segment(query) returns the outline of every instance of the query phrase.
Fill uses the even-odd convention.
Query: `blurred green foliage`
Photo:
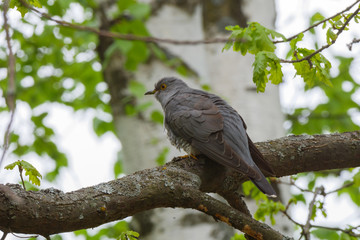
[[[10,1],[10,8],[16,8],[22,16],[18,25],[12,28],[12,42],[17,46],[16,57],[16,91],[17,102],[27,106],[31,111],[31,121],[33,140],[23,141],[22,133],[15,130],[11,137],[12,153],[20,157],[32,152],[40,156],[47,157],[53,161],[55,167],[44,176],[49,181],[55,180],[61,168],[68,166],[68,159],[54,141],[56,132],[45,123],[49,113],[44,108],[57,104],[68,106],[72,111],[91,109],[97,110],[93,120],[93,129],[98,136],[114,131],[112,120],[106,120],[101,114],[113,115],[108,99],[109,91],[103,79],[102,71],[107,65],[112,55],[116,53],[121,53],[125,60],[123,68],[129,71],[136,71],[140,64],[144,64],[152,57],[159,59],[167,66],[186,76],[195,74],[184,62],[156,44],[115,39],[104,54],[105,60],[101,63],[97,53],[98,38],[96,34],[64,27],[45,21],[25,17],[28,10],[21,5],[19,0]],[[359,89],[359,85],[350,74],[350,67],[353,63],[353,58],[337,57],[339,63],[339,73],[334,77],[330,75],[331,63],[320,52],[307,61],[293,63],[297,75],[301,76],[306,84],[306,91],[315,87],[321,89],[327,97],[326,103],[320,104],[313,109],[306,107],[296,109],[287,117],[291,124],[290,132],[296,134],[306,133],[310,134],[359,130],[351,117],[351,111],[359,111],[359,106],[354,100],[353,96]],[[229,42],[224,46],[224,50],[232,49],[244,55],[248,53],[255,55],[253,80],[259,91],[263,92],[269,79],[274,85],[282,82],[281,60],[275,55],[276,46],[273,40],[278,39],[286,40],[284,36],[253,21],[245,28],[230,26],[225,29],[231,31]],[[110,30],[117,33],[150,36],[144,23],[152,12],[149,5],[133,0],[116,1],[116,7],[109,18],[115,21]],[[86,26],[99,26],[96,14],[99,9],[99,2],[94,0],[66,1],[26,0],[29,5],[40,7],[50,15],[70,19],[69,22],[77,22],[68,14],[76,4],[82,9],[83,19],[79,24]],[[244,193],[257,201],[260,206],[254,216],[263,221],[268,215],[274,224],[274,214],[285,209],[283,204],[267,199],[250,181],[243,185]],[[121,221],[113,225],[105,227],[92,234],[85,230],[76,231],[75,235],[94,240],[106,237],[110,239],[137,238],[137,233],[130,231],[125,221]],[[125,99],[125,113],[130,117],[137,116],[150,108],[151,102],[132,101],[140,99],[145,91],[144,84],[132,79],[129,84],[130,99]],[[350,173],[352,177],[342,184],[354,183],[339,191],[338,196],[347,195],[358,207],[360,202],[360,174],[358,170],[342,170]],[[289,51],[286,58],[294,60],[305,57],[318,49],[318,43],[314,42],[315,50],[298,47],[305,34],[300,34],[289,42]],[[323,23],[322,27],[326,30],[326,42],[331,45],[337,38],[336,28],[342,27],[349,15],[345,14]],[[316,227],[311,233],[319,239],[355,239],[345,233]],[[330,173],[316,173],[307,175],[301,174],[293,179],[306,178],[311,192],[317,185],[317,179],[327,177]],[[318,212],[325,216],[324,200],[319,199],[314,206],[312,219],[316,219]],[[7,66],[6,47],[0,45],[0,70],[5,70]],[[162,124],[165,116],[160,112],[154,109],[150,114],[150,120],[158,124]],[[121,152],[114,165],[114,176],[119,177],[123,172]],[[289,204],[307,203],[304,193],[292,195]],[[163,164],[169,149],[164,147],[155,161],[159,164]],[[310,17],[310,25],[325,19],[319,12]],[[0,82],[0,86],[5,96],[8,83],[4,77]],[[7,107],[0,105],[0,112],[8,112]],[[235,235],[233,239],[244,239],[243,235]],[[360,16],[355,16],[354,21],[358,22]],[[330,175],[341,175],[341,171]],[[311,28],[310,33],[315,34],[315,30]],[[58,235],[54,239],[63,239]]]

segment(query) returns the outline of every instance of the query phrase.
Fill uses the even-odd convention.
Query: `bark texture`
[[[225,168],[207,159],[200,158],[199,160],[187,159],[171,162],[165,165],[140,171],[122,178],[109,182],[67,193],[51,188],[36,192],[23,190],[19,185],[9,184],[0,186],[0,230],[7,232],[23,233],[47,235],[93,227],[112,221],[121,219],[146,210],[162,207],[175,207],[196,209],[203,212],[244,232],[257,239],[282,239],[286,237],[265,224],[258,222],[242,212],[241,208],[230,202],[231,206],[221,202],[209,196],[206,192],[215,192],[229,199],[229,193],[237,190],[246,179],[240,174],[236,173],[229,174]],[[360,166],[360,131],[337,134],[306,136],[290,136],[256,144],[274,169],[277,177],[286,176],[301,172],[316,171]]]

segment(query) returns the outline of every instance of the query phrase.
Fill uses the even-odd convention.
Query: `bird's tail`
[[[260,180],[258,180],[250,178],[250,179],[257,187],[258,188],[265,194],[270,197],[271,197],[275,198],[277,195],[275,191],[271,185],[263,175]]]

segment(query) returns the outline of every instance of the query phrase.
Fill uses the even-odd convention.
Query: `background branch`
[[[288,42],[300,35],[302,33],[304,33],[318,26],[323,23],[328,21],[335,17],[344,13],[348,11],[358,3],[360,2],[360,0],[358,0],[343,10],[327,18],[323,19],[323,20],[316,23],[310,26],[306,29],[290,37],[285,39],[285,40],[274,41],[274,44],[279,43]]]
[[[354,13],[351,14],[349,18],[348,18],[340,29],[339,28],[336,34],[337,37],[331,41],[331,43],[325,45],[320,48],[312,53],[303,58],[298,59],[294,60],[290,60],[280,59],[280,62],[285,63],[294,63],[303,61],[307,60],[310,61],[312,57],[321,52],[335,43],[338,38],[338,37],[343,31],[352,19],[359,13],[360,9],[360,8],[357,8]],[[353,3],[355,4],[360,1],[360,0]]]
[[[351,40],[353,41],[348,44],[347,45],[350,51],[352,50],[352,48],[353,44],[358,43],[360,42],[360,39],[353,38],[355,39]]]
[[[9,122],[7,126],[4,139],[3,150],[0,160],[0,169],[4,159],[9,146],[11,128],[14,118],[16,101],[15,98],[15,57],[12,50],[10,33],[9,32],[9,26],[8,22],[7,13],[9,6],[9,0],[5,0],[3,4],[3,10],[4,26],[6,38],[7,47],[9,52],[8,57],[8,85],[6,93],[6,102],[9,109],[11,113]]]
[[[120,34],[91,27],[71,23],[61,20],[56,19],[48,14],[41,12],[23,0],[19,0],[23,5],[43,18],[53,21],[62,26],[68,27],[82,31],[88,31],[106,37],[115,38],[124,40],[135,41],[141,41],[149,43],[164,43],[178,45],[192,45],[207,44],[222,43],[226,43],[232,40],[227,38],[217,38],[201,40],[180,40],[161,38],[134,35],[132,34]],[[352,4],[348,7],[332,16],[325,19],[290,37],[284,40],[273,41],[274,44],[288,42],[295,38],[300,34],[306,32],[331,19],[348,11],[355,5],[360,2],[360,0],[357,0]],[[301,61],[307,60],[316,54],[327,48],[333,44],[328,44],[319,49],[315,52],[302,60]],[[299,60],[290,61],[288,60],[281,60],[281,62],[288,63],[298,62]],[[337,35],[341,34],[343,30],[338,31]],[[348,22],[344,23],[344,29]],[[351,20],[352,17],[347,20]]]

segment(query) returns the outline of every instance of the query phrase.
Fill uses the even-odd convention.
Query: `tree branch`
[[[303,61],[308,60],[309,62],[311,58],[322,51],[329,47],[335,43],[338,37],[344,30],[351,20],[359,13],[360,9],[360,8],[357,8],[350,16],[345,22],[341,28],[339,29],[338,30],[336,34],[337,37],[331,41],[332,42],[323,46],[317,50],[310,54],[305,57],[298,59],[294,60],[290,60],[280,59],[280,62],[285,63],[294,63]],[[359,0],[354,3],[355,4],[360,1],[360,0]]]
[[[353,44],[358,43],[360,42],[360,39],[353,38],[355,39],[351,40],[353,41],[348,44],[347,45],[347,46],[351,52]]]
[[[274,41],[274,44],[279,43],[288,42],[300,35],[302,33],[304,33],[318,26],[323,23],[328,21],[336,17],[337,16],[342,14],[348,11],[358,3],[360,2],[360,0],[358,0],[340,12],[337,13],[314,24],[310,26],[306,29],[290,37],[285,39],[285,40]]]
[[[82,31],[92,32],[101,36],[120,39],[124,40],[135,41],[141,41],[149,43],[164,43],[178,45],[192,45],[207,44],[222,43],[226,43],[231,40],[227,38],[217,38],[201,40],[180,40],[161,38],[134,35],[132,34],[120,34],[95,28],[72,23],[61,20],[56,19],[48,14],[41,12],[23,0],[20,0],[21,3],[30,10],[37,14],[41,17],[57,23],[59,25],[64,27],[68,27]],[[319,22],[318,22],[304,30],[284,40],[273,41],[274,44],[286,42],[290,41],[299,35],[299,34],[304,33],[316,27],[322,23],[327,21],[350,10],[355,5],[360,2],[360,0],[358,0],[343,10]],[[310,56],[309,59],[317,53],[321,51],[330,46],[325,45],[315,53]],[[287,63],[289,60],[281,60],[281,62]],[[347,22],[343,25],[347,26]],[[340,33],[336,34],[339,35],[342,31],[341,29]]]
[[[140,41],[148,43],[164,43],[178,45],[195,45],[204,44],[221,43],[225,43],[229,40],[226,38],[217,38],[201,40],[180,40],[161,38],[135,35],[131,34],[121,34],[104,30],[99,29],[92,27],[75,24],[65,21],[57,19],[46,13],[41,12],[23,0],[19,1],[27,8],[33,12],[37,14],[42,18],[44,18],[54,22],[61,26],[66,27],[82,31],[86,31],[94,33],[101,36],[118,39],[132,41]]]
[[[6,155],[7,150],[8,150],[10,138],[11,128],[14,118],[16,102],[15,97],[15,57],[12,50],[10,33],[9,32],[9,26],[7,17],[7,13],[9,5],[9,0],[5,0],[3,4],[3,10],[4,26],[6,38],[7,47],[9,52],[8,59],[8,85],[6,93],[6,102],[8,106],[11,113],[9,122],[7,126],[4,139],[3,150],[0,160],[0,168]]]
[[[231,172],[219,165],[207,159],[201,158],[199,160],[189,159],[168,163],[163,166],[143,170],[119,179],[67,193],[52,188],[36,192],[23,190],[19,185],[0,185],[0,229],[5,232],[13,232],[46,235],[98,226],[105,223],[121,219],[149,209],[167,207],[193,208],[212,216],[216,219],[223,221],[257,239],[281,239],[286,237],[262,223],[256,221],[240,211],[207,195],[206,192],[214,192],[223,193],[237,190],[246,178],[240,174]],[[353,167],[360,166],[360,131],[346,133],[308,136],[290,136],[257,144],[260,150],[275,170],[276,176],[286,176],[301,172]],[[235,203],[230,199],[231,205],[237,208]]]
[[[315,192],[313,196],[313,198],[308,207],[309,210],[307,220],[304,226],[302,227],[303,231],[303,235],[305,236],[305,240],[310,240],[310,232],[311,224],[310,222],[312,218],[314,210],[315,201],[318,195],[325,191],[323,186],[316,188]]]

